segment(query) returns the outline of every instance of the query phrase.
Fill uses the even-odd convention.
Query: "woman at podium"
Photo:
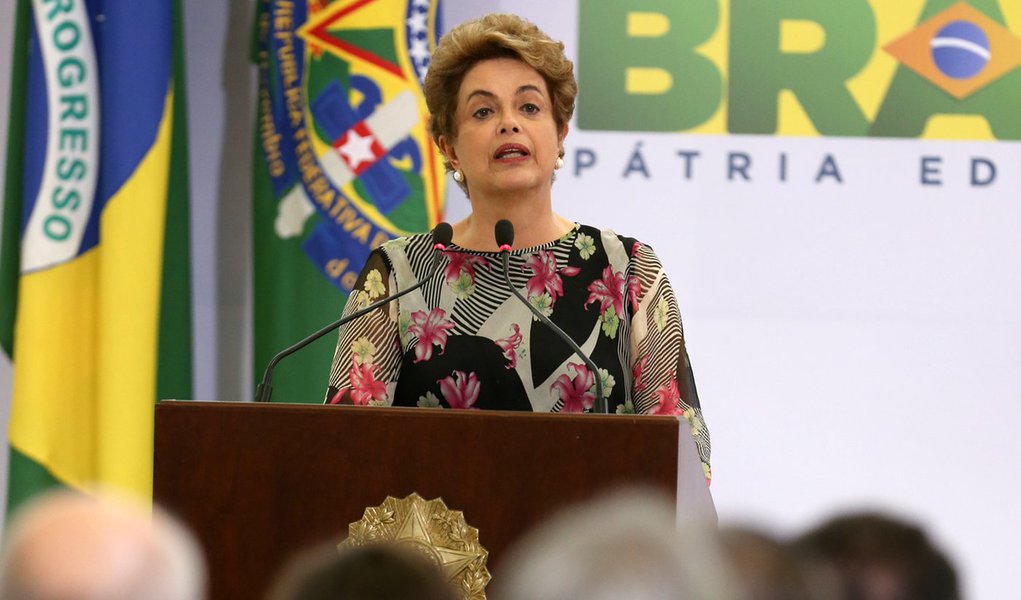
[[[426,285],[357,319],[341,329],[330,375],[326,402],[364,405],[569,412],[585,412],[597,405],[597,377],[609,412],[684,416],[689,423],[708,479],[710,445],[688,360],[678,306],[660,261],[649,246],[614,232],[574,222],[553,212],[552,191],[556,170],[563,166],[564,144],[578,89],[564,46],[530,23],[512,15],[490,15],[459,25],[443,37],[432,56],[424,86],[433,140],[444,155],[446,168],[471,201],[471,215],[453,226],[453,238],[434,265],[433,239],[427,234],[394,239],[372,252],[344,309],[348,314],[427,279]],[[561,328],[596,366],[594,370],[533,312],[539,312]],[[514,243],[498,242],[493,232],[498,222],[505,219],[513,223]],[[509,281],[523,297],[514,296],[506,283],[501,246],[507,257]]]

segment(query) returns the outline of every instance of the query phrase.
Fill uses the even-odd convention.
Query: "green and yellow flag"
[[[438,0],[301,0],[294,2],[258,1],[255,59],[260,68],[257,133],[254,163],[253,251],[254,265],[254,369],[258,376],[275,353],[337,318],[367,256],[374,247],[396,236],[429,230],[443,217],[444,167],[427,131],[427,111],[421,86],[441,28]],[[323,402],[336,336],[328,336],[281,365],[274,380],[274,401]]]
[[[17,13],[0,274],[0,343],[13,361],[13,395],[10,433],[9,511],[40,490],[57,485],[81,487],[96,483],[147,496],[151,493],[154,402],[161,397],[190,397],[191,383],[187,148],[179,3],[154,0],[107,2],[20,0]]]

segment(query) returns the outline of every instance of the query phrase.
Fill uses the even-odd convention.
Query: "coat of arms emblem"
[[[438,2],[427,0],[266,0],[259,18],[260,111],[259,134],[277,205],[274,231],[279,238],[300,238],[302,251],[330,281],[347,293],[370,250],[393,237],[430,229],[440,219],[444,194],[443,164],[428,135],[426,107],[421,87],[440,28]]]

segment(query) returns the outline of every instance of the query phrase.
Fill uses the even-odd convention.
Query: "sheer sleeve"
[[[635,250],[632,259],[632,269],[627,282],[628,295],[634,310],[631,325],[630,349],[634,410],[639,413],[683,416],[690,425],[707,479],[711,478],[710,465],[710,437],[703,418],[685,345],[682,324],[675,296],[658,258],[650,247],[640,245]]]
[[[399,338],[397,302],[391,302],[356,319],[341,328],[333,360],[325,402],[329,404],[391,405],[401,359],[401,348]],[[345,306],[344,317],[390,295],[390,290],[396,289],[395,277],[385,254],[380,250],[375,250],[368,259]]]

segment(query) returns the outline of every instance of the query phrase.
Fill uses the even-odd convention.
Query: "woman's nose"
[[[520,131],[519,126],[515,119],[511,116],[508,116],[501,119],[499,132],[502,134],[511,133],[517,133]]]

